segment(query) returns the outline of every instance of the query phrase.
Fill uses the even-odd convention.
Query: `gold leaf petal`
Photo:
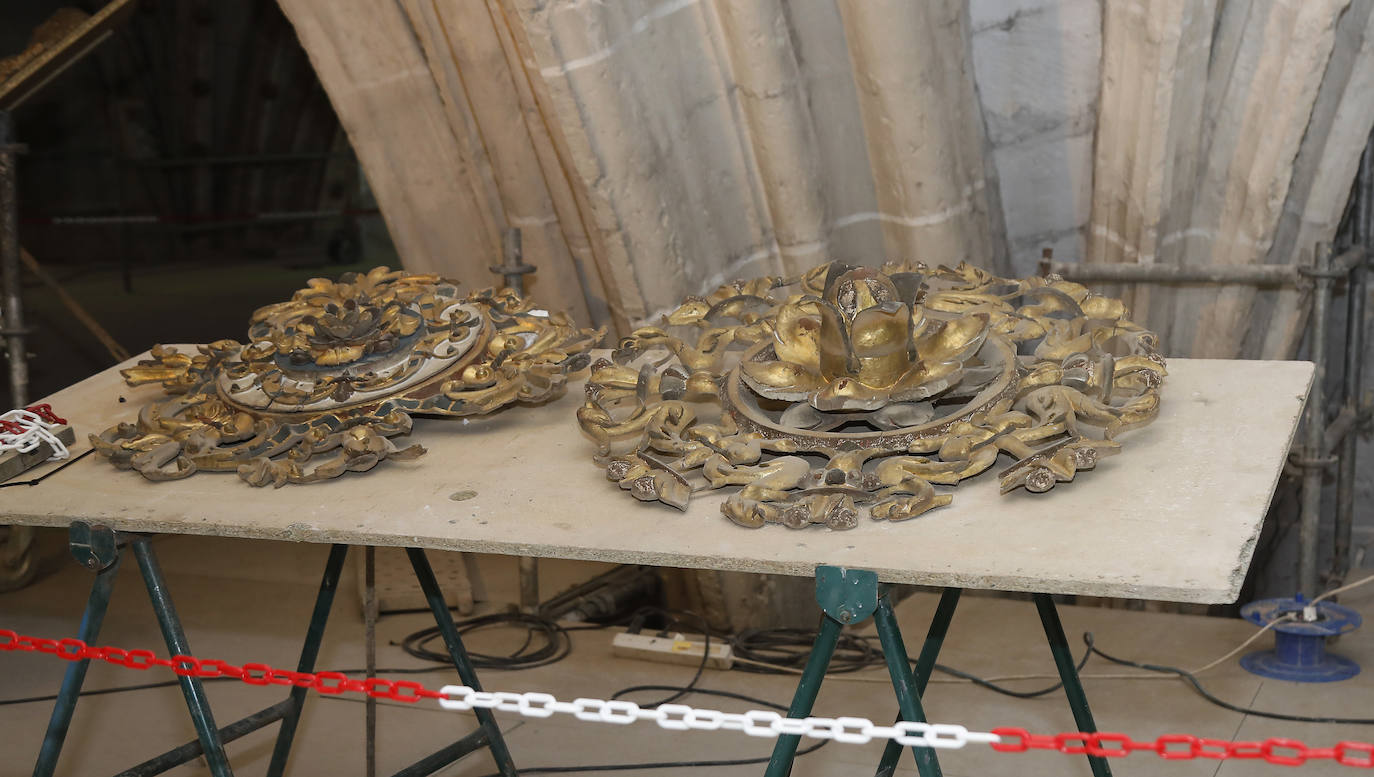
[[[988,334],[990,315],[981,312],[971,314],[946,322],[938,328],[931,327],[917,344],[917,352],[920,359],[927,362],[963,362],[981,347]]]
[[[824,385],[824,381],[820,375],[798,364],[781,361],[750,361],[741,364],[742,372],[747,383],[756,391],[766,397],[794,401],[803,401],[814,391]]]
[[[1127,308],[1122,300],[1094,294],[1090,294],[1080,304],[1085,315],[1090,319],[1105,320],[1117,320],[1127,315]]]
[[[774,350],[779,359],[806,367],[813,371],[820,372],[820,334],[821,324],[819,307],[816,301],[803,299],[783,305],[778,311],[775,326],[775,341]]]
[[[856,375],[866,386],[875,387],[892,386],[911,366],[910,349],[910,312],[907,305],[893,302],[864,309],[856,314],[851,324],[850,340],[853,352],[859,363],[859,369]]]
[[[316,364],[323,366],[333,366],[348,363],[359,359],[363,354],[364,347],[360,345],[354,346],[342,346],[326,348],[319,352],[315,360]]]
[[[931,363],[923,360],[898,380],[890,389],[890,394],[893,401],[908,401],[929,398],[947,389],[963,376],[963,365],[959,362],[948,361]]]
[[[886,390],[874,389],[866,386],[857,379],[848,377],[838,377],[811,397],[811,405],[821,411],[852,410],[875,410],[887,405],[889,394]]]

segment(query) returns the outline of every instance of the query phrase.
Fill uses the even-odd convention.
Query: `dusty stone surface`
[[[1049,246],[1060,260],[1079,261],[1086,255],[1086,229],[1091,213],[1093,146],[1101,78],[1102,18],[1099,0],[971,0],[968,5],[971,29],[971,51],[980,103],[998,179],[1013,275],[1035,274],[1042,249]]]
[[[631,499],[592,462],[593,444],[581,435],[573,415],[583,391],[575,381],[562,399],[540,407],[517,407],[468,422],[417,419],[413,437],[430,451],[412,463],[385,462],[373,471],[315,485],[257,489],[230,475],[204,473],[176,482],[152,483],[90,455],[34,487],[9,489],[2,521],[61,527],[76,519],[100,522],[121,530],[443,549],[811,576],[819,563],[876,570],[886,582],[1215,603],[1236,599],[1310,384],[1310,362],[1171,360],[1161,415],[1151,426],[1123,435],[1124,451],[1044,495],[1019,491],[999,497],[996,477],[983,476],[956,489],[953,505],[900,524],[863,521],[852,531],[739,528],[719,515],[722,494],[700,493],[687,512]],[[113,368],[46,399],[70,421],[80,437],[136,415],[141,405],[160,395],[159,387],[127,388]],[[451,496],[468,490],[476,495],[460,501]]]

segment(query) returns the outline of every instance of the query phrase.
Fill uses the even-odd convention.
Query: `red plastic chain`
[[[44,403],[30,406],[24,410],[32,413],[44,422],[48,424],[63,425],[67,424],[67,420],[56,415],[50,404]],[[33,425],[27,419],[17,420],[0,420],[0,433],[15,435],[22,435],[29,431]]]
[[[15,435],[21,435],[28,431],[28,427],[16,421],[8,420],[0,420],[0,432]]]
[[[20,635],[13,631],[0,629],[0,651],[37,652],[51,654],[70,661],[85,660],[99,660],[136,670],[146,670],[153,666],[169,668],[178,675],[204,678],[231,677],[247,684],[263,686],[271,685],[307,687],[326,694],[353,692],[406,703],[442,698],[443,694],[412,681],[396,681],[379,678],[355,680],[337,672],[304,673],[274,668],[264,664],[252,663],[236,666],[218,660],[202,659],[185,655],[162,658],[147,650],[125,650],[113,647],[93,647],[77,639],[54,640]]]
[[[56,415],[50,404],[45,403],[29,406],[26,410],[36,415],[44,421],[51,424],[63,425],[67,425],[67,420]]]
[[[1145,751],[1167,760],[1206,759],[1252,759],[1285,766],[1301,766],[1310,761],[1329,760],[1345,766],[1374,769],[1374,743],[1341,742],[1330,748],[1314,748],[1294,739],[1272,738],[1259,742],[1232,742],[1180,734],[1163,735],[1152,741],[1137,741],[1124,734],[1107,732],[1067,732],[1054,735],[1035,735],[1022,728],[1002,727],[991,730],[1002,739],[989,745],[997,752],[1017,753],[1035,749],[1117,758]],[[447,697],[414,681],[396,681],[380,678],[354,680],[339,672],[304,673],[279,669],[255,662],[237,666],[217,660],[181,655],[160,659],[152,651],[89,646],[78,638],[57,640],[21,635],[11,630],[0,629],[0,651],[40,652],[68,660],[99,660],[140,671],[155,666],[167,668],[182,676],[207,678],[230,677],[248,684],[306,687],[328,695],[355,693],[407,703]]]
[[[997,752],[1025,752],[1032,749],[1051,750],[1069,754],[1086,754],[1105,757],[1123,757],[1139,751],[1149,751],[1166,760],[1217,759],[1254,759],[1285,766],[1301,766],[1309,761],[1332,760],[1342,765],[1360,768],[1374,768],[1374,744],[1357,742],[1340,742],[1335,747],[1322,748],[1310,747],[1296,739],[1272,738],[1259,742],[1233,742],[1179,734],[1163,735],[1152,741],[1137,741],[1124,734],[1105,732],[1091,733],[1073,732],[1052,736],[1031,734],[1023,728],[1004,727],[991,730],[1003,740],[989,745]]]

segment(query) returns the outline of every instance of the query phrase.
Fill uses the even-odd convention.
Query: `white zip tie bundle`
[[[21,453],[31,452],[45,441],[50,447],[53,453],[47,460],[52,461],[66,459],[70,454],[65,444],[50,430],[57,425],[48,422],[38,415],[28,410],[16,409],[0,415],[0,451],[17,451]],[[11,424],[21,427],[23,432],[14,432],[9,429]]]
[[[735,730],[753,737],[772,738],[782,735],[794,735],[853,744],[865,744],[875,739],[894,740],[902,745],[946,749],[960,749],[971,743],[998,743],[1002,737],[989,732],[975,732],[955,724],[934,724],[902,721],[890,726],[876,725],[867,718],[853,717],[796,719],[785,717],[774,711],[753,710],[743,713],[731,713],[676,704],[663,704],[649,710],[629,701],[579,698],[572,702],[561,702],[548,693],[531,692],[525,693],[476,691],[466,686],[448,685],[440,690],[446,697],[438,700],[443,709],[460,711],[482,708],[515,713],[534,718],[547,718],[556,713],[571,714],[580,720],[624,725],[643,720],[652,721],[666,730]]]

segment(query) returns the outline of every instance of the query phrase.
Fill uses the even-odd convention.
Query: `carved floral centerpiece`
[[[1004,280],[968,265],[932,269],[918,264],[866,268],[831,262],[794,281],[765,278],[726,284],[707,297],[691,297],[657,326],[642,327],[620,343],[612,358],[595,362],[578,422],[596,442],[607,476],[640,500],[657,500],[685,509],[695,491],[738,486],[721,507],[728,519],[749,528],[777,522],[796,529],[819,523],[836,529],[853,528],[864,511],[875,519],[901,520],[949,503],[953,496],[936,490],[989,470],[1003,453],[1014,460],[999,476],[1003,493],[1019,487],[1044,493],[1119,450],[1116,433],[1145,424],[1156,415],[1165,368],[1152,333],[1127,320],[1124,304],[1057,277]]]
[[[136,423],[122,423],[90,438],[97,452],[120,468],[133,468],[150,480],[180,479],[199,471],[234,471],[252,485],[308,483],[371,468],[386,459],[412,459],[425,452],[419,444],[400,449],[390,439],[410,432],[413,415],[462,416],[485,414],[514,402],[541,402],[561,393],[568,372],[582,368],[603,332],[576,328],[565,315],[538,310],[510,289],[460,294],[456,284],[434,275],[408,274],[382,267],[363,274],[346,273],[338,282],[316,278],[288,301],[261,308],[251,317],[248,345],[227,339],[201,346],[192,354],[157,345],[150,359],[122,372],[130,385],[160,382],[170,396],[143,407]]]

